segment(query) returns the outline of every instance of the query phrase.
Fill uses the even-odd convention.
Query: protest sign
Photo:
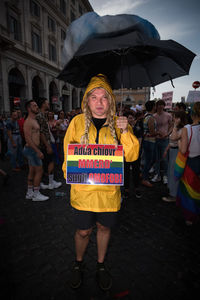
[[[124,179],[124,167],[123,150],[123,146],[119,144],[116,149],[115,145],[89,144],[86,149],[85,145],[75,144],[68,144],[67,159],[66,181],[68,184],[111,185],[123,185]]]

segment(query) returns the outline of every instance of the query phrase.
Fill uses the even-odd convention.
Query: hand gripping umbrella
[[[96,13],[89,13],[76,20],[75,25],[81,25],[83,31],[84,26],[83,18],[89,24],[91,14],[94,20],[92,31],[86,29],[87,33],[82,40],[78,39],[76,34],[70,27],[66,41],[66,65],[59,75],[58,78],[68,82],[77,87],[85,87],[88,83],[91,77],[100,73],[105,74],[109,79],[113,89],[145,87],[153,87],[163,82],[189,74],[189,70],[195,54],[183,46],[172,40],[160,40],[158,32],[151,23],[137,16],[131,15],[123,15],[99,17]],[[74,39],[80,41],[75,44]],[[72,22],[72,29],[74,29],[74,24]],[[80,38],[80,30],[78,35]],[[72,40],[72,32],[74,35]],[[69,48],[69,44],[73,46]]]

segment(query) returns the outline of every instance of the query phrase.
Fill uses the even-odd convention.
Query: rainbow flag
[[[123,146],[119,144],[116,149],[115,145],[89,144],[86,149],[85,145],[75,144],[69,144],[67,154],[67,165],[66,163],[67,171],[66,182],[69,184],[78,184],[111,185],[123,185],[124,181],[124,163]]]
[[[187,154],[182,154],[179,150],[178,152],[175,163],[174,170],[174,175],[176,180],[179,180],[182,176],[183,175],[187,160],[188,154],[188,152],[185,153]]]

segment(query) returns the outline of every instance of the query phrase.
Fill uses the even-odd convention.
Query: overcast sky
[[[189,75],[184,76],[173,80],[175,88],[172,87],[170,82],[164,83],[156,86],[156,92],[150,98],[157,97],[161,98],[163,92],[172,91],[174,92],[173,101],[177,102],[181,100],[181,96],[185,96],[187,100],[188,91],[193,90],[192,83],[197,80],[200,81],[200,0],[89,0],[95,12],[102,16],[104,15],[127,14],[132,14],[137,15],[151,22],[159,32],[161,39],[172,39],[193,51],[197,55],[193,61]]]

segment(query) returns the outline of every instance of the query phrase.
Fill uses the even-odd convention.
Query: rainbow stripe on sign
[[[85,149],[85,145],[75,144],[68,144],[67,161],[67,170],[66,182],[69,184],[77,184],[110,185],[123,185],[124,181],[124,167],[123,150],[123,146],[119,145],[116,149],[115,145],[90,144]]]

